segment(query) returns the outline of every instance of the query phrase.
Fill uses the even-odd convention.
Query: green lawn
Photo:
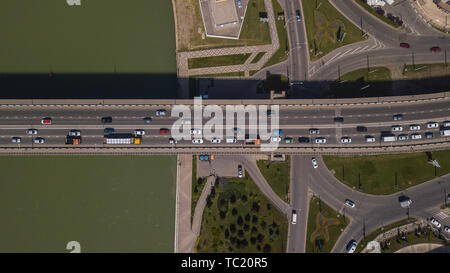
[[[306,0],[302,0],[302,4],[310,53],[310,58],[313,62],[318,59],[337,48],[345,45],[361,41],[368,38],[363,38],[361,30],[350,22],[331,5],[328,0],[320,0],[316,1]],[[341,43],[339,40],[343,37],[344,33],[346,34]],[[318,8],[316,8],[316,2]]]
[[[435,63],[433,64],[421,64],[409,65],[405,65],[402,72],[403,72],[403,76],[407,79],[416,79],[436,77],[446,76],[450,75],[450,66],[447,66],[443,63]]]
[[[288,194],[290,183],[290,161],[289,156],[286,156],[286,160],[283,162],[271,162],[267,160],[258,160],[257,164],[262,174],[273,190],[283,201],[288,201]]]
[[[311,200],[309,206],[308,222],[306,240],[306,253],[316,253],[321,252],[330,253],[335,243],[349,222],[348,217],[344,220],[343,216],[335,211],[317,197],[315,195]]]
[[[201,233],[196,248],[196,252],[209,253],[261,253],[265,252],[284,253],[286,249],[286,245],[288,224],[286,217],[274,207],[270,203],[261,192],[249,176],[243,178],[232,178],[216,184],[209,198],[203,215]]]
[[[397,28],[401,26],[395,22],[390,20],[390,19],[383,15],[378,14],[375,10],[375,9],[370,6],[365,2],[361,0],[355,0],[356,4],[357,3],[366,10],[370,13],[386,23],[396,28]]]
[[[223,73],[207,74],[195,75],[189,77],[196,78],[208,78],[225,77],[241,77],[245,76],[245,72],[244,71],[241,71],[237,72],[231,72]]]
[[[176,175],[177,171],[176,157],[172,156],[106,155],[36,156],[0,156],[0,213],[3,221],[0,227],[0,252],[60,252],[67,253],[66,244],[70,241],[78,241],[81,246],[81,252],[173,252],[174,240]]]
[[[330,84],[329,89],[325,94],[324,97],[329,98],[338,98],[361,97],[370,97],[387,95],[391,89],[392,82],[390,69],[383,67],[371,67],[370,71],[366,68],[356,70],[343,75],[334,82]]]
[[[274,54],[267,62],[263,67],[267,67],[284,61],[287,59],[287,52],[289,52],[289,45],[287,33],[285,26],[285,20],[278,20],[278,13],[283,11],[277,0],[272,0],[272,4],[274,9],[274,18],[275,16],[277,30],[280,46],[279,48]]]
[[[204,28],[199,4],[199,0],[185,0],[189,2],[189,6],[194,7],[195,12],[189,13],[193,20],[194,24],[190,31],[190,49],[185,45],[181,46],[185,49],[192,50],[197,50],[215,48],[235,46],[248,46],[268,44],[271,43],[269,27],[267,23],[260,22],[259,17],[259,12],[266,11],[264,0],[250,0],[247,9],[240,36],[238,40],[227,39],[207,37],[203,40],[201,34],[197,33],[200,28],[204,33]]]
[[[252,63],[256,63],[267,53],[265,52],[259,52],[251,62]]]
[[[237,65],[245,63],[246,60],[250,57],[251,53],[246,53],[248,54],[242,54],[228,55],[208,57],[194,58],[188,59],[188,68],[191,69],[206,67],[226,66],[231,65]]]
[[[431,152],[432,158],[437,160],[441,167],[437,168],[428,163],[428,157],[427,153],[411,153],[388,155],[366,156],[345,157],[333,156],[322,156],[328,168],[334,172],[337,179],[349,186],[366,193],[380,195],[391,194],[446,174],[450,172],[450,150]]]

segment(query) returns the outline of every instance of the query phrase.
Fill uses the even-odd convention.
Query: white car
[[[345,205],[350,206],[348,207],[354,208],[355,207],[355,203],[349,199],[346,199],[345,201]]]
[[[348,244],[346,248],[347,253],[354,253],[355,249],[356,251],[357,246],[357,242],[355,240],[351,240]]]
[[[412,131],[419,130],[422,128],[418,125],[410,125],[410,130]]]
[[[440,222],[434,218],[432,216],[431,221],[431,222],[435,227],[440,228],[441,226]]]
[[[176,144],[177,142],[177,140],[173,138],[169,138],[169,143],[172,144]]]
[[[438,128],[439,126],[440,125],[436,122],[428,122],[427,124],[427,128]]]
[[[80,136],[81,134],[82,133],[78,130],[70,130],[68,135],[71,136]]]
[[[39,132],[38,131],[37,129],[28,129],[27,131],[26,129],[26,134],[31,135],[35,135]]]
[[[160,109],[156,111],[156,116],[165,116],[166,114],[166,110],[162,109]]]
[[[40,137],[36,138],[34,140],[35,145],[36,144],[43,144],[45,141],[45,139]]]
[[[371,143],[376,141],[374,137],[372,136],[367,136],[365,137],[366,141],[366,142],[370,142]]]
[[[227,137],[226,139],[226,143],[236,143],[237,141],[238,140],[234,137]]]
[[[12,143],[21,143],[21,137],[13,137],[11,140]]]
[[[199,129],[191,129],[191,134],[194,135],[198,135],[202,134],[202,131]]]
[[[315,143],[319,144],[320,143],[326,143],[326,138],[320,137],[321,138],[316,138],[315,141]]]
[[[145,130],[141,129],[137,129],[134,131],[135,135],[140,135],[141,136],[145,135]]]
[[[351,143],[351,138],[349,137],[342,137],[341,139],[341,143]]]
[[[403,128],[402,127],[398,125],[395,125],[391,127],[391,130],[394,131],[403,131]]]
[[[280,142],[281,141],[281,137],[277,136],[273,136],[270,138],[270,142]]]
[[[312,134],[320,134],[320,130],[318,129],[311,128],[310,130],[309,128],[309,133]]]
[[[445,232],[450,233],[450,227],[446,226],[445,225],[444,230]]]
[[[316,158],[314,157],[313,156],[312,161],[313,168],[318,168],[318,164]]]
[[[405,141],[403,140],[408,140],[409,139],[408,135],[403,134],[398,136],[398,140]]]
[[[193,138],[192,143],[197,144],[202,144],[203,143],[203,139],[194,139]]]
[[[296,210],[292,210],[292,224],[296,224],[297,217]]]
[[[212,140],[211,138],[211,143],[221,143],[221,139],[217,138],[213,138]]]
[[[411,138],[414,140],[421,139],[422,137],[422,135],[418,133],[414,133],[416,134],[411,134]]]

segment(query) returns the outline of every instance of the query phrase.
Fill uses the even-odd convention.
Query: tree
[[[271,210],[271,206],[268,202],[267,204],[267,209],[270,210]]]
[[[250,241],[253,246],[256,242],[256,238],[255,237],[251,237],[250,240]]]
[[[244,232],[241,228],[238,232],[238,237],[243,237],[244,236]]]
[[[230,197],[230,201],[231,203],[235,203],[236,201],[236,197],[233,193]]]
[[[260,232],[257,237],[258,242],[261,243],[264,239],[264,234],[263,236]]]
[[[257,228],[253,226],[251,230],[251,234],[254,235],[256,235],[258,233],[258,229]]]
[[[250,227],[249,225],[245,224],[244,225],[243,229],[244,227],[244,231],[249,231]]]
[[[236,227],[235,224],[230,224],[230,230],[233,235],[236,231]]]
[[[225,238],[228,238],[230,234],[228,229],[226,229],[224,233]]]
[[[244,194],[241,198],[242,201],[245,202],[247,201],[247,196],[245,195]]]
[[[261,226],[264,230],[266,227],[266,222],[263,220],[260,225],[261,225]]]
[[[266,253],[270,253],[271,251],[271,246],[268,244],[266,244],[263,249],[264,252]]]
[[[232,210],[232,214],[233,216],[237,215],[238,212],[236,208],[233,208]]]
[[[221,219],[225,219],[226,215],[226,212],[222,211],[221,210],[219,214]]]
[[[238,225],[242,226],[244,222],[242,217],[240,214],[237,219],[237,221]]]
[[[258,220],[258,217],[255,215],[253,215],[252,218],[252,222],[253,224],[257,224]]]
[[[247,213],[245,217],[245,221],[248,222],[249,222],[251,218],[249,214]]]
[[[252,210],[255,212],[259,212],[259,208],[260,208],[259,204],[257,202],[253,202],[252,206]]]

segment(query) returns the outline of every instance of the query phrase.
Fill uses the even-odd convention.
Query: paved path
[[[431,253],[450,253],[450,247],[445,247],[444,245],[436,244],[415,244],[417,245],[413,245],[405,247],[395,252],[396,253],[426,253],[430,252]]]

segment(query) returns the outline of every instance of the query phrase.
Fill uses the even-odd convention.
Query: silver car
[[[26,129],[26,134],[31,135],[35,135],[39,132],[38,131],[37,129],[28,129],[27,131]]]
[[[34,141],[35,144],[41,144],[45,143],[45,139],[41,137],[37,137],[39,138],[35,138]]]
[[[72,130],[70,131],[69,132],[69,136],[80,136],[81,134],[82,133],[78,130]]]
[[[13,137],[11,140],[12,143],[19,143],[17,144],[21,143],[21,137]]]

